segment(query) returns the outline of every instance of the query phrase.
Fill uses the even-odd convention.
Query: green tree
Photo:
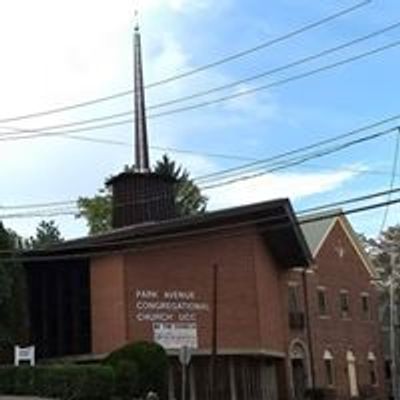
[[[39,224],[36,229],[36,235],[27,240],[27,247],[36,249],[39,248],[44,248],[63,241],[63,239],[58,227],[53,220],[49,221],[42,220]]]
[[[179,216],[189,216],[205,212],[208,200],[207,197],[203,196],[200,189],[190,177],[189,172],[180,165],[178,166],[175,161],[171,160],[167,155],[163,155],[162,159],[156,162],[154,172],[165,177],[171,177],[176,180],[177,183],[175,189],[175,202]]]
[[[89,234],[92,235],[109,231],[111,229],[112,209],[112,196],[109,189],[105,188],[106,189],[100,189],[96,195],[92,198],[86,197],[80,197],[78,200],[79,213],[75,216],[78,218],[85,218],[89,230]]]
[[[0,221],[0,360],[6,352],[10,357],[10,352],[14,344],[23,342],[26,337],[27,328],[26,321],[27,323],[25,304],[26,292],[25,277],[23,268],[21,264],[13,260],[13,256],[16,250],[19,250],[22,242],[16,233],[5,229]]]
[[[189,172],[180,165],[178,165],[165,154],[161,160],[157,161],[154,168],[154,172],[166,178],[172,178],[177,182],[175,188],[175,202],[179,216],[189,216],[205,212],[207,204],[207,197],[203,196],[200,189],[190,177]],[[79,211],[76,217],[85,219],[91,235],[106,232],[111,229],[112,211],[112,195],[108,188],[100,189],[94,197],[79,197],[78,204]],[[125,168],[126,171],[131,171],[133,168]]]

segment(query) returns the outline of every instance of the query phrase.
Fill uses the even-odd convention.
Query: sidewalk
[[[22,396],[0,396],[0,400],[55,400],[53,399],[48,399],[36,397]]]

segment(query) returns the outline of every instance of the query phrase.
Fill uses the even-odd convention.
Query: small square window
[[[341,316],[342,318],[346,318],[349,317],[350,313],[349,299],[349,295],[347,291],[341,291],[340,294],[340,308]]]
[[[326,316],[328,313],[327,301],[326,294],[326,290],[322,288],[318,288],[317,291],[318,308],[320,317],[321,316]]]

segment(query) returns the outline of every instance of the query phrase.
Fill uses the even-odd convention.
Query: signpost
[[[14,364],[15,366],[19,366],[21,361],[25,361],[29,362],[30,366],[34,366],[35,364],[35,348],[34,346],[24,347],[15,346],[14,351]]]
[[[184,346],[180,348],[179,355],[179,360],[181,364],[182,368],[182,391],[181,400],[186,400],[187,375],[187,368],[190,362],[191,358],[191,350],[188,346]]]

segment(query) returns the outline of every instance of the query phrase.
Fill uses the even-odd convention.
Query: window
[[[370,320],[371,317],[370,312],[370,307],[369,296],[367,293],[363,293],[362,295],[361,293],[361,305],[362,319],[365,320]]]
[[[289,284],[288,291],[288,301],[289,321],[289,325],[290,329],[297,330],[303,330],[305,327],[305,320],[302,303],[301,301],[300,286],[296,284]]]
[[[327,349],[324,353],[324,364],[326,384],[328,386],[333,386],[334,384],[334,374],[333,357],[332,353],[328,350]]]
[[[317,296],[319,315],[322,316],[326,316],[328,313],[327,301],[326,296],[326,292],[325,288],[318,288],[317,291]]]
[[[369,378],[370,384],[373,386],[377,385],[377,381],[376,362],[376,358],[374,354],[375,353],[369,352],[368,357],[368,362]]]
[[[349,295],[347,291],[341,291],[340,294],[340,310],[341,316],[342,318],[346,318],[349,317],[350,312],[349,299]]]
[[[295,284],[289,284],[288,293],[288,304],[289,312],[292,313],[302,312],[301,305],[300,300],[299,285]]]
[[[385,378],[388,382],[389,381],[391,380],[392,372],[392,368],[391,361],[389,360],[385,360],[384,366],[385,374]]]

